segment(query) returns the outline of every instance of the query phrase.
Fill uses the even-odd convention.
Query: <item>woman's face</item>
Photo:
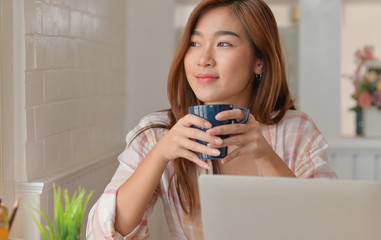
[[[185,56],[184,63],[187,78],[189,83],[197,98],[207,104],[222,104],[220,103],[233,104],[236,106],[244,106],[248,107],[252,90],[252,83],[255,73],[261,73],[262,69],[262,65],[259,59],[254,58],[250,43],[243,27],[240,22],[227,7],[218,7],[207,12],[200,18],[191,36],[190,42],[190,46]]]

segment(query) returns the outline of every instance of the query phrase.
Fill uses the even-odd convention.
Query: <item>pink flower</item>
[[[365,62],[371,60],[369,61],[377,60],[377,59],[374,55],[374,46],[366,46],[362,49],[358,49],[355,53],[355,57],[357,62],[357,67],[354,74],[353,81],[355,88],[355,94],[357,95],[359,94],[361,82],[363,78],[363,74],[361,70],[365,64]]]
[[[360,107],[365,108],[370,106],[372,102],[372,97],[370,93],[368,92],[364,92],[360,94],[359,99],[359,103]]]
[[[375,91],[372,95],[372,103],[376,106],[381,106],[381,92],[377,91]]]
[[[374,55],[374,46],[366,46],[362,49],[358,49],[355,53],[355,57],[361,62],[365,62],[367,60],[377,60],[377,59]]]

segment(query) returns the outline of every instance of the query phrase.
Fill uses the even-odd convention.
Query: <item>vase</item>
[[[381,110],[379,110],[375,107],[367,107],[362,110],[363,120],[363,135],[366,137],[381,137]]]
[[[363,136],[363,109],[361,108],[354,108],[353,111],[355,111],[355,124],[356,136]]]

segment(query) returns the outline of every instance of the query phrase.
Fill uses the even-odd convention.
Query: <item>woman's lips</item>
[[[219,77],[217,75],[209,74],[197,74],[196,77],[198,82],[204,84],[210,83],[216,81]]]

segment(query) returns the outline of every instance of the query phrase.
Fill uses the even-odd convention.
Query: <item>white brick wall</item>
[[[127,131],[125,114],[126,110],[125,37],[126,0],[105,1],[99,0],[24,0],[26,69],[25,74],[25,89],[27,118],[26,169],[28,181],[35,181],[46,176],[54,174],[73,166],[82,164],[124,145],[124,138]]]
[[[19,0],[7,5],[7,9],[14,7],[15,30],[13,34],[15,74],[9,85],[4,85],[12,93],[7,99],[22,102],[10,106],[15,109],[7,112],[14,115],[14,125],[7,125],[15,137],[15,154],[7,148],[8,154],[5,163],[14,167],[15,175],[5,176],[15,185],[14,196],[6,196],[11,199],[20,197],[23,203],[48,210],[49,217],[53,218],[51,186],[53,182],[73,190],[77,189],[79,185],[96,192],[91,204],[99,197],[117,166],[117,156],[125,146],[125,136],[127,132],[127,102],[126,55],[126,0]],[[24,208],[20,208],[11,235],[11,239],[39,239],[39,233],[29,213]],[[18,60],[23,64],[16,64]]]

